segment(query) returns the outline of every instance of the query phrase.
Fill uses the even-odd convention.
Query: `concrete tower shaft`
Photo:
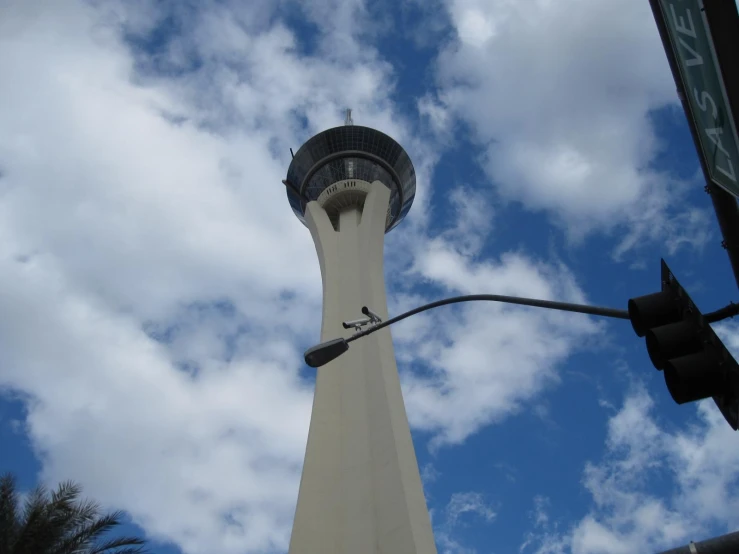
[[[289,554],[436,554],[435,544],[401,391],[390,332],[388,327],[352,344],[352,348],[338,359],[318,369],[311,422]],[[362,305],[368,306],[384,319],[388,317],[383,268],[384,235],[388,227],[391,189],[377,179],[351,202],[332,204],[325,199],[305,203],[304,217],[317,249],[323,284],[323,312],[321,340],[350,336],[353,332],[343,328],[342,321],[360,318]],[[353,198],[345,191],[344,198]]]

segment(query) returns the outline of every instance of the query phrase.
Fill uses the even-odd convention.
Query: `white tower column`
[[[404,405],[389,327],[351,343],[349,352],[317,370],[316,387],[306,453],[289,550],[290,554],[436,554],[436,548]],[[337,231],[322,207],[316,201],[308,203],[305,216],[318,253],[323,283],[323,315],[321,341],[350,336],[354,331],[344,329],[341,322],[361,318],[361,307],[365,305],[384,319],[388,318],[383,269],[383,247],[390,190],[377,180],[372,184],[362,209],[350,208],[340,212]]]

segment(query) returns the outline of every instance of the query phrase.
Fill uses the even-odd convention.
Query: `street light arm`
[[[305,351],[304,357],[306,364],[312,367],[320,367],[336,358],[348,350],[348,343],[368,335],[402,320],[414,315],[440,306],[457,303],[475,301],[491,301],[537,307],[623,319],[629,319],[628,311],[608,308],[552,301],[490,294],[478,294],[453,297],[433,302],[416,308],[383,322],[379,322],[365,330],[356,333],[348,339],[338,338],[314,346]],[[366,315],[373,314],[366,305],[361,311]],[[379,319],[375,315],[373,319]]]
[[[305,352],[305,362],[312,367],[319,367],[338,357],[348,349],[348,343],[366,336],[416,314],[441,306],[456,303],[475,301],[491,301],[529,306],[629,320],[629,312],[625,310],[544,300],[499,295],[481,294],[452,297],[433,302],[416,308],[383,322],[378,323],[346,339],[340,338],[316,345]],[[739,314],[739,305],[731,303],[727,306],[704,315],[706,323],[713,323]],[[366,306],[361,309],[364,314],[371,313]]]
[[[440,306],[457,303],[475,301],[490,301],[522,305],[572,312],[623,319],[629,319],[628,311],[601,307],[544,300],[489,294],[478,294],[453,297],[433,302],[413,309],[358,333],[347,339],[347,343],[368,335],[383,328],[414,315]]]

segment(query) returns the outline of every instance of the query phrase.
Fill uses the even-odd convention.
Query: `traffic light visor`
[[[656,369],[663,370],[668,360],[675,358],[702,351],[703,345],[698,330],[692,321],[679,321],[648,330],[645,337],[648,355]]]
[[[713,396],[719,396],[725,391],[726,385],[725,374],[717,357],[706,351],[696,353],[669,360],[665,363],[664,372],[665,383],[674,401],[678,404],[696,401]]]
[[[679,305],[675,301],[675,296],[672,291],[667,290],[631,299],[628,302],[628,312],[630,321],[635,332],[639,337],[643,337],[649,329],[665,325],[679,321],[681,317],[681,313]]]

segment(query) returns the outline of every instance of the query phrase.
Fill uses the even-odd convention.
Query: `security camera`
[[[381,322],[382,318],[375,313],[366,306],[365,306],[361,309],[362,313],[370,317],[373,322]]]
[[[349,321],[343,322],[343,326],[345,329],[354,328],[358,328],[372,322],[373,321],[371,317],[360,319]]]

